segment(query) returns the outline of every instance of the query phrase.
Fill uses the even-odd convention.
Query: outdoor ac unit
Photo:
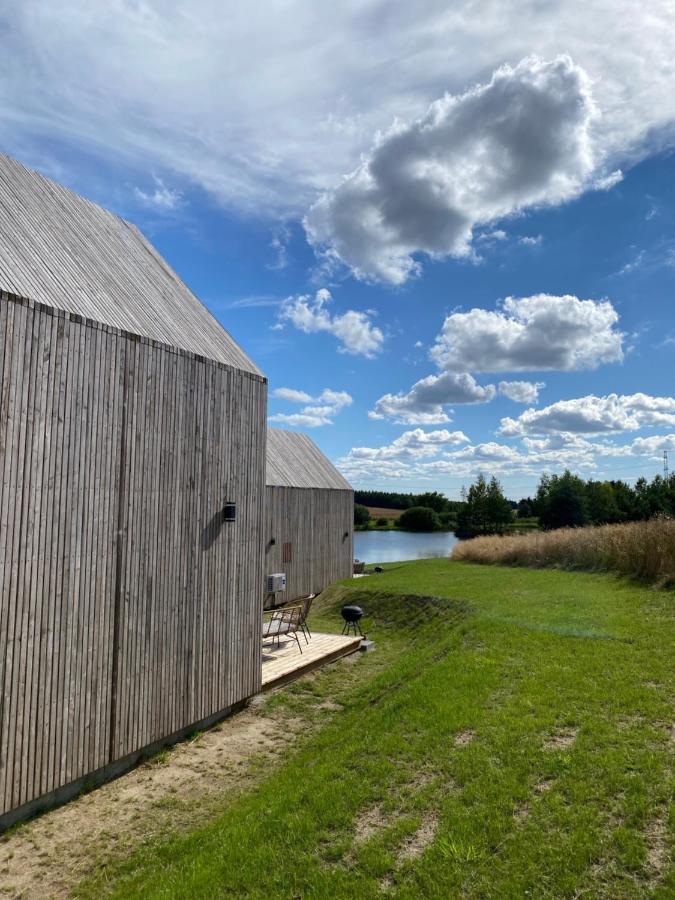
[[[283,573],[278,573],[267,576],[267,593],[275,593],[285,591],[286,587],[286,575]]]

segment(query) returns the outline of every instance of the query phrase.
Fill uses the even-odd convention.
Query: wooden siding
[[[0,309],[0,816],[232,704],[260,690],[260,581],[263,568],[262,524],[265,456],[266,381],[258,376],[27,301],[2,295]],[[221,512],[225,500],[237,502],[236,522],[223,524]]]
[[[257,374],[259,370],[223,327],[190,290],[134,225],[0,153],[0,286],[3,290],[107,324]]]
[[[333,582],[351,576],[353,566],[353,491],[322,488],[277,487],[268,485],[266,489],[265,534],[265,575],[283,572],[287,575],[287,587],[282,599],[288,601],[320,591]],[[290,550],[285,546],[290,543]]]

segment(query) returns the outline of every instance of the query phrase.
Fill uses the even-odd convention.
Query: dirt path
[[[67,897],[74,886],[98,867],[109,853],[123,852],[168,829],[188,828],[215,807],[225,791],[240,790],[252,783],[251,763],[256,756],[263,753],[267,762],[288,746],[305,722],[265,710],[265,697],[256,697],[247,708],[206,732],[163,753],[125,775],[60,808],[28,822],[17,830],[0,838],[0,894],[4,897],[38,898]]]

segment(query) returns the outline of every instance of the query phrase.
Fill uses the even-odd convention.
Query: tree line
[[[531,508],[533,514],[539,517],[540,526],[545,529],[551,529],[647,520],[659,515],[675,517],[675,474],[667,478],[657,475],[650,481],[640,477],[633,487],[621,480],[600,481],[591,479],[585,480],[567,470],[561,475],[545,475],[541,478],[535,498],[525,498],[521,503]]]
[[[462,506],[462,502],[450,500],[441,493],[436,491],[418,494],[410,493],[402,493],[368,490],[354,490],[354,503],[369,507],[379,507],[385,509],[404,510],[414,507],[422,507],[429,508],[440,514],[446,512],[455,512]]]
[[[420,494],[407,494],[376,491],[355,491],[355,523],[367,528],[369,516],[366,506],[404,510],[396,525],[407,530],[431,531],[440,528],[452,529],[461,538],[503,533],[513,528],[515,519],[534,519],[543,530],[646,520],[659,516],[675,517],[675,474],[667,478],[657,475],[651,481],[640,477],[633,486],[621,480],[586,480],[566,470],[562,475],[542,475],[534,497],[526,497],[517,502],[507,499],[498,480],[480,474],[472,485],[462,492],[463,500],[453,502],[437,491]]]

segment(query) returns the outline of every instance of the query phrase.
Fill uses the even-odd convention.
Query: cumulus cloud
[[[518,243],[524,246],[532,247],[541,245],[544,237],[540,234],[535,236],[529,235],[520,236],[518,239]]]
[[[546,386],[544,382],[514,381],[500,381],[498,387],[498,392],[515,402],[526,404],[535,403],[538,401],[539,390]]]
[[[336,415],[343,409],[352,404],[353,399],[347,391],[336,391],[326,388],[319,395],[314,396],[299,390],[284,387],[275,389],[272,393],[273,397],[293,403],[306,404],[298,413],[279,413],[269,416],[269,421],[274,423],[313,428],[332,424]]]
[[[356,447],[351,450],[352,459],[375,460],[400,459],[417,459],[435,455],[444,447],[469,442],[467,437],[462,431],[455,431],[451,432],[445,429],[426,432],[419,428],[405,432],[390,444],[376,448],[364,447]]]
[[[637,455],[648,455],[657,458],[662,457],[664,451],[675,451],[675,434],[671,434],[638,438],[633,441],[631,445],[631,452]]]
[[[305,227],[311,244],[348,265],[357,277],[379,279],[399,285],[421,269],[414,255],[423,252],[434,258],[470,256],[473,229],[535,205],[559,203],[580,194],[595,166],[589,130],[596,114],[587,74],[566,55],[550,60],[528,57],[514,67],[506,65],[496,70],[489,82],[457,95],[448,94],[432,103],[426,115],[407,126],[398,122],[378,140],[370,156],[333,191],[323,195],[306,216]]]
[[[413,436],[421,432],[418,428],[415,432],[407,432],[389,445],[375,448],[354,448],[337,462],[342,472],[355,483],[372,484],[396,480],[410,483],[425,482],[436,484],[441,477],[446,485],[449,480],[472,480],[480,471],[497,475],[507,480],[512,476],[526,476],[535,480],[545,472],[559,472],[567,468],[584,472],[588,477],[598,470],[600,461],[608,457],[623,458],[637,454],[631,445],[616,445],[605,439],[593,441],[575,434],[558,434],[543,438],[523,438],[520,447],[494,441],[472,444],[459,432],[457,441],[435,436],[446,432],[427,432],[429,440],[421,441]]]
[[[371,358],[380,352],[384,339],[383,332],[372,323],[368,313],[350,310],[342,314],[331,315],[326,307],[332,300],[331,292],[323,288],[318,290],[313,298],[309,295],[301,295],[288,298],[282,303],[279,313],[279,323],[288,323],[307,334],[323,332],[331,334],[341,343],[338,351],[352,355],[360,355]]]
[[[502,229],[495,229],[495,230],[479,233],[475,239],[478,242],[488,242],[486,243],[502,242],[506,240],[508,236],[506,232]]]
[[[388,419],[405,424],[427,425],[447,423],[452,420],[443,408],[450,405],[486,403],[493,399],[496,393],[494,385],[480,386],[469,373],[453,373],[448,372],[438,375],[431,375],[415,383],[408,392],[395,394],[386,394],[377,401],[373,410],[368,413],[371,419]]]
[[[605,396],[588,395],[584,397],[559,401],[542,409],[528,409],[516,418],[502,418],[500,432],[503,436],[543,435],[564,432],[579,434],[597,434],[633,431],[643,427],[675,425],[675,397],[656,397],[640,393],[629,395],[612,394]]]
[[[303,391],[284,387],[277,388],[272,391],[272,396],[279,399],[297,403],[308,403],[312,401],[312,396]]]
[[[618,315],[610,301],[582,300],[570,295],[558,296],[540,294],[522,298],[507,297],[498,311],[475,308],[465,313],[455,312],[447,317],[430,355],[440,367],[454,371],[475,371],[482,372],[592,369],[603,363],[618,362],[623,359],[622,340],[624,335],[617,329]]]

